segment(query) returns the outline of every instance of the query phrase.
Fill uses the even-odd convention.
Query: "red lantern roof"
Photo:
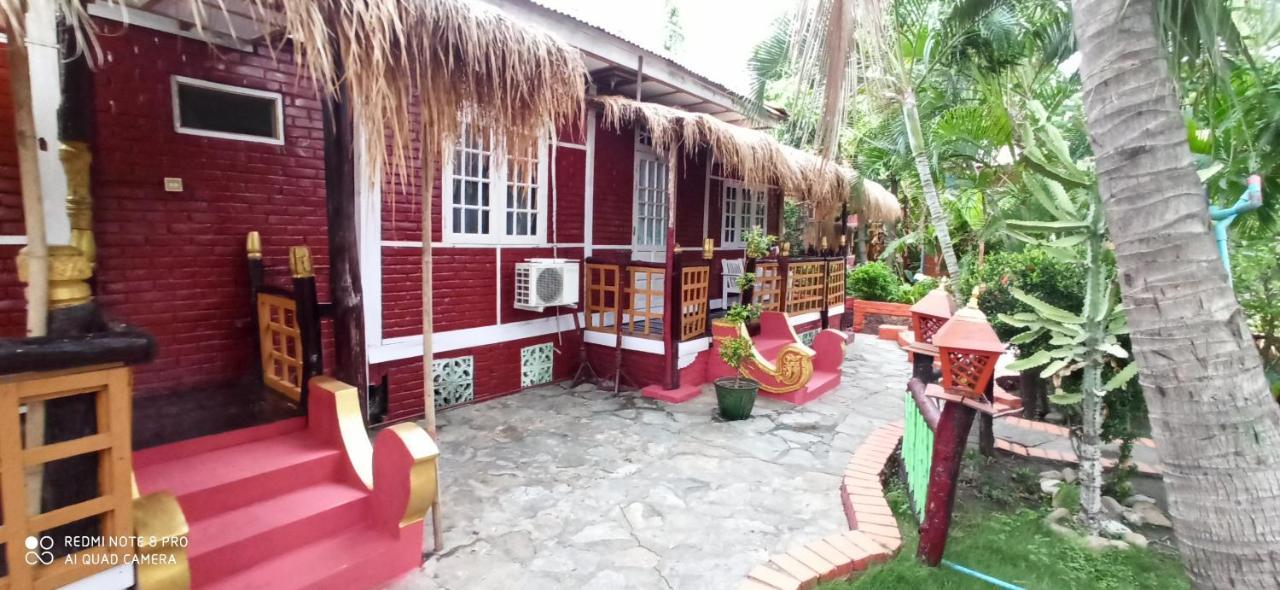
[[[956,306],[947,292],[944,286],[940,286],[929,292],[925,297],[910,307],[911,314],[921,314],[943,318],[949,318],[956,310]]]
[[[976,299],[972,299],[969,305],[955,313],[948,322],[941,327],[933,337],[933,343],[940,348],[996,353],[1003,353],[1007,347],[1000,340],[984,314],[977,308]]]

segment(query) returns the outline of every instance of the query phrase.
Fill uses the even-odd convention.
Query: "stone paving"
[[[902,417],[902,393],[910,369],[897,345],[860,334],[847,351],[842,385],[804,407],[760,399],[750,420],[725,423],[716,416],[714,392],[708,387],[699,397],[680,405],[663,404],[627,391],[618,396],[586,386],[580,392],[557,384],[532,389],[498,400],[440,414],[440,468],[446,550],[395,584],[394,588],[515,588],[702,589],[735,588],[751,568],[791,546],[847,527],[840,497],[840,478],[852,452],[875,427]]]

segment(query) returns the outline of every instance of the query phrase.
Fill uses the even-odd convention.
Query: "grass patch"
[[[987,485],[981,493],[960,494],[945,556],[947,560],[1027,589],[1178,590],[1191,588],[1179,561],[1173,555],[1147,550],[1113,551],[1094,553],[1077,544],[1053,535],[1041,521],[1048,509],[1041,507],[1009,507],[1005,502],[1017,492],[993,493],[995,486]],[[870,569],[854,580],[829,583],[821,586],[821,590],[884,590],[961,589],[989,590],[992,585],[945,567],[929,568],[923,566],[915,558],[917,542],[916,524],[906,507],[906,492],[901,489],[891,489],[886,497],[898,517],[905,538],[901,550],[893,560]]]

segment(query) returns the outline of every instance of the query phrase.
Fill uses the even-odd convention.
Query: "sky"
[[[751,79],[745,66],[753,47],[770,33],[772,22],[787,13],[794,4],[794,0],[672,0],[679,11],[685,41],[673,57],[694,71],[740,92],[746,93]],[[535,0],[541,3],[573,15],[646,47],[661,51],[664,34],[666,0]]]

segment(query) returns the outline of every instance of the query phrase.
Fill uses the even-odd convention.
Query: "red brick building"
[[[300,73],[288,49],[279,52],[224,36],[209,44],[176,19],[154,14],[125,26],[116,7],[93,3],[105,62],[93,73],[92,191],[98,252],[95,296],[110,317],[151,332],[159,345],[157,358],[136,370],[137,405],[158,404],[174,392],[226,387],[255,380],[258,356],[244,239],[250,231],[260,232],[268,283],[286,280],[289,246],[305,245],[311,250],[321,302],[328,300],[328,246],[322,112],[318,94]],[[581,122],[543,140],[536,151],[516,159],[500,152],[498,139],[471,128],[456,146],[447,146],[433,186],[434,344],[438,406],[479,401],[573,375],[580,365],[583,333],[594,370],[612,376],[615,339],[609,328],[581,331],[586,260],[612,261],[627,276],[630,261],[665,261],[666,189],[666,161],[646,145],[643,130],[606,128],[593,108]],[[367,382],[385,385],[385,420],[398,421],[423,415],[419,185],[389,173],[359,180],[359,241]],[[593,93],[623,95],[714,116],[728,123],[749,125],[735,93],[657,53],[528,0],[488,0],[513,16],[557,34],[583,51]],[[706,308],[723,309],[722,259],[741,259],[744,228],[755,225],[780,234],[782,193],[774,187],[748,185],[722,175],[708,150],[677,160],[676,252],[684,264],[708,266]],[[11,118],[0,120],[0,336],[21,336],[23,302],[12,262],[23,236]],[[668,357],[678,357],[678,369],[689,369],[710,345],[708,325],[702,335],[671,344],[655,333],[622,336],[625,375],[636,386],[664,383]],[[566,259],[579,267],[576,303],[537,311],[517,307],[516,265],[534,259]],[[247,109],[242,130],[226,132],[227,121],[200,122],[200,108]],[[800,332],[817,327],[822,320],[816,311],[794,317]],[[331,324],[324,322],[326,361],[333,358]],[[703,261],[704,239],[713,240],[714,258]]]

